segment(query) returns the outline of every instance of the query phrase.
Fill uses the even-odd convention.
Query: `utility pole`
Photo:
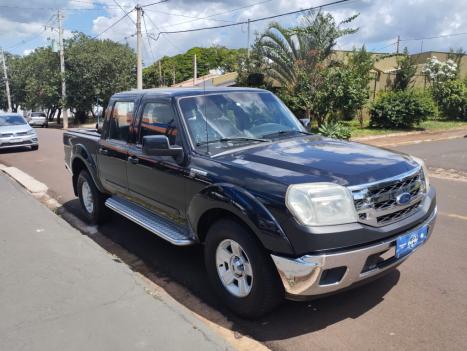
[[[58,10],[57,19],[58,17],[59,35],[60,57],[60,64],[62,92],[62,102],[63,124],[63,128],[66,129],[68,128],[68,115],[66,105],[66,91],[65,68],[64,52],[63,37],[63,31],[62,18],[63,20],[62,14],[60,10]]]
[[[7,112],[12,112],[11,100],[9,84],[8,76],[7,71],[7,69],[4,53],[2,48],[1,50],[4,76],[6,93],[7,96],[8,110]]]
[[[143,87],[142,76],[142,38],[141,25],[142,9],[138,3],[135,8],[137,12],[137,19],[136,23],[137,31],[137,89],[142,89]]]
[[[398,35],[397,38],[397,40],[396,53],[399,54],[400,42],[400,35]]]
[[[196,86],[197,80],[197,59],[196,54],[194,54],[193,59],[193,86]]]
[[[247,30],[248,34],[247,35],[247,56],[249,60],[250,56],[250,19],[248,19],[248,23]]]

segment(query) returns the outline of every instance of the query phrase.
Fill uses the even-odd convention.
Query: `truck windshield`
[[[211,94],[188,97],[184,97],[179,100],[180,109],[185,120],[192,140],[196,148],[214,153],[223,151],[223,149],[241,146],[250,143],[259,143],[275,138],[305,133],[304,129],[297,119],[285,106],[281,101],[272,94],[267,92],[228,92],[230,93]]]
[[[16,115],[0,115],[0,126],[6,126],[21,125],[26,124],[26,122],[23,117]]]

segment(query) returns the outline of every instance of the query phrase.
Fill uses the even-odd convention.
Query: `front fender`
[[[250,193],[245,190],[230,184],[222,183],[207,186],[194,196],[189,204],[187,213],[188,219],[195,231],[197,230],[200,220],[204,214],[211,210],[220,209],[227,211],[241,219],[247,225],[260,241],[266,249],[272,252],[279,253],[286,255],[293,255],[294,251],[287,237],[278,223],[266,207],[255,197]]]

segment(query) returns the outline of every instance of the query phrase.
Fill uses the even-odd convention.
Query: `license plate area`
[[[425,242],[427,238],[428,230],[428,226],[424,226],[416,230],[407,234],[401,236],[397,238],[396,243],[396,257],[399,258],[404,256],[410,253]]]

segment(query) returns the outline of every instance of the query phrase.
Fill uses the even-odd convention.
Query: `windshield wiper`
[[[250,141],[263,142],[267,142],[271,140],[259,138],[239,137],[234,137],[232,138],[224,138],[209,140],[197,143],[196,146],[200,146],[213,143],[218,143],[243,141]]]
[[[273,132],[275,133],[266,134],[261,137],[266,138],[271,138],[283,136],[283,135],[298,134],[312,135],[313,134],[308,132],[296,130],[281,130],[283,131]]]

